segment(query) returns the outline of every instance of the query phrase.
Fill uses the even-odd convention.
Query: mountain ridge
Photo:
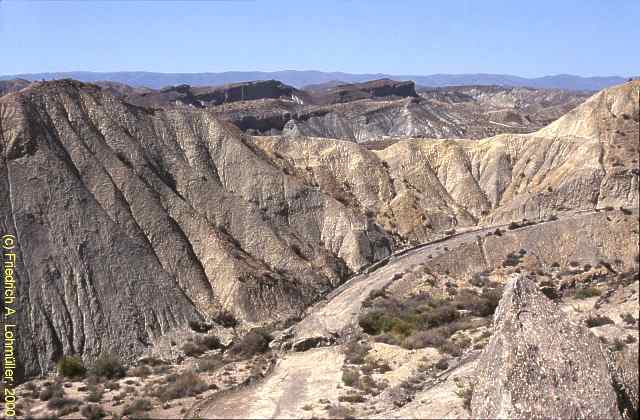
[[[195,73],[166,73],[141,71],[95,72],[82,71],[29,73],[10,75],[0,75],[0,80],[20,78],[32,80],[71,78],[86,82],[108,81],[119,82],[138,87],[160,88],[171,85],[189,84],[194,86],[219,85],[249,81],[275,79],[298,88],[308,85],[339,81],[345,83],[363,82],[370,80],[388,78],[401,81],[412,80],[419,86],[439,87],[453,85],[495,85],[540,88],[555,88],[575,90],[599,90],[623,82],[628,78],[617,76],[599,76],[587,77],[563,74],[551,75],[534,78],[528,78],[511,75],[480,73],[458,74],[400,75],[377,73],[365,73],[361,74],[338,72],[285,70],[273,72],[249,71],[207,72]]]

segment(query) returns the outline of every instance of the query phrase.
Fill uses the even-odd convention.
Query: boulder
[[[478,363],[476,371],[477,380],[471,402],[472,416],[478,418],[600,418],[617,419],[621,418],[616,391],[613,385],[606,354],[601,347],[599,340],[584,327],[571,322],[559,308],[539,291],[534,283],[524,277],[517,277],[508,284],[497,310],[494,321],[494,332]]]

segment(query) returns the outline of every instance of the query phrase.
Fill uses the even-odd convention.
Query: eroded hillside
[[[20,313],[20,362],[27,376],[48,372],[63,355],[78,354],[88,363],[104,352],[113,352],[129,363],[142,353],[155,351],[172,362],[184,357],[175,343],[191,330],[211,330],[230,339],[256,325],[290,326],[311,306],[347,279],[404,246],[430,241],[468,230],[547,223],[557,217],[569,227],[575,213],[616,206],[622,214],[638,206],[638,98],[640,82],[627,83],[599,93],[550,126],[531,134],[505,134],[477,141],[420,139],[400,141],[375,152],[355,142],[297,135],[250,136],[228,122],[221,121],[216,107],[169,107],[159,110],[135,106],[96,86],[70,81],[35,83],[0,100],[0,115],[3,151],[0,217],[3,230],[17,233],[21,256]],[[442,248],[442,258],[466,259],[479,252],[479,262],[497,248],[483,246],[459,255]],[[562,253],[553,258],[569,258],[571,244],[588,244],[560,229],[566,237],[556,246]],[[635,257],[633,246],[624,239],[619,258],[627,267]],[[607,244],[606,259],[615,259],[615,248]],[[219,105],[233,108],[250,100]],[[587,221],[583,232],[596,231]]]

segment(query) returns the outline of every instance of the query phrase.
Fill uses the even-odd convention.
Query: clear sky
[[[500,73],[529,77],[565,73],[587,76],[640,75],[640,0],[506,0],[446,1],[408,0],[296,0],[160,1],[142,0],[112,1],[0,0],[0,74],[77,70],[100,71],[215,72],[238,70],[272,71],[289,69],[418,75],[438,73]]]

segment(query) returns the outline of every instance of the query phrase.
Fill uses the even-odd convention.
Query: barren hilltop
[[[41,418],[113,417],[194,418],[638,418],[638,245],[640,80],[624,83],[593,94],[529,89],[473,86],[420,90],[413,83],[384,80],[360,84],[319,86],[305,91],[274,81],[211,87],[178,86],[159,90],[64,80],[0,84],[0,229],[15,234],[19,246],[17,315],[20,415]]]

